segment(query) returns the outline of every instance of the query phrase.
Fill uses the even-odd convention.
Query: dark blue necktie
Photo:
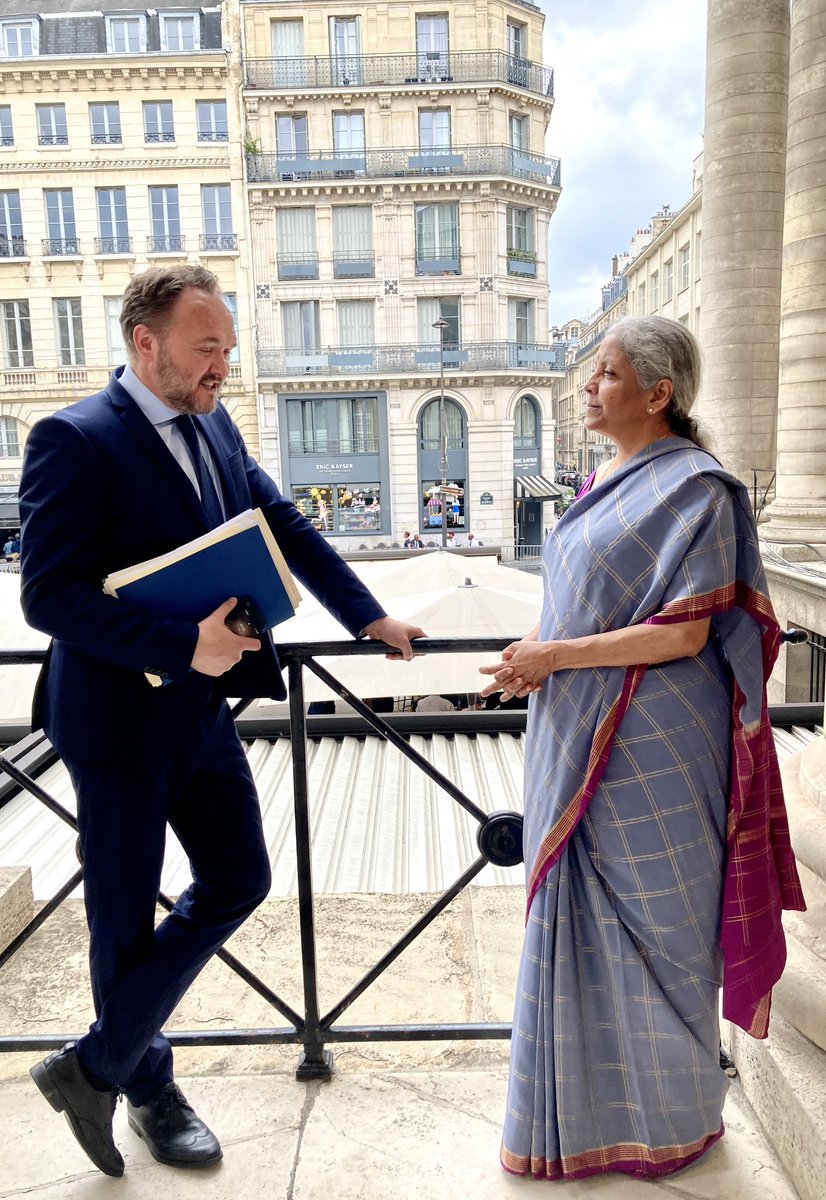
[[[184,414],[175,418],[176,425],[185,440],[196,475],[202,503],[210,529],[222,524],[225,518],[211,474],[202,452],[195,424],[190,414]]]

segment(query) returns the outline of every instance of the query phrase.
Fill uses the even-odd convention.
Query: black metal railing
[[[546,97],[553,97],[553,70],[531,61],[502,51],[451,52],[438,50],[388,55],[362,55],[262,58],[246,58],[243,63],[245,87],[276,91],[310,87],[327,88],[377,87],[386,85],[501,82]]]
[[[257,352],[258,373],[263,377],[279,377],[312,374],[316,375],[377,374],[416,374],[438,372],[440,367],[440,349],[438,344],[425,343],[408,345],[328,346],[285,348],[260,348]],[[449,374],[496,370],[525,370],[535,372],[563,371],[565,367],[565,347],[558,345],[510,342],[487,342],[483,343],[459,343],[444,348],[444,371]]]
[[[151,235],[147,237],[147,253],[158,253],[181,252],[185,251],[185,236],[179,235]]]
[[[175,139],[174,131],[146,131],[144,137],[145,143],[173,143]]]
[[[298,438],[290,436],[288,440],[288,452],[291,457],[330,455],[375,455],[379,453],[380,445],[378,437],[361,436],[344,439],[336,439],[316,437]]]
[[[197,137],[199,142],[211,142],[226,143],[229,139],[228,131],[204,130],[199,130]]]
[[[338,1021],[354,1003],[487,865],[514,866],[522,861],[522,817],[516,812],[486,813],[405,740],[398,719],[383,720],[315,659],[346,655],[384,655],[391,648],[379,642],[296,643],[278,647],[279,657],[288,670],[298,893],[304,1001],[303,1015],[291,1007],[231,953],[221,949],[216,955],[288,1022],[287,1027],[275,1028],[170,1031],[172,1045],[208,1045],[301,1044],[302,1050],[295,1074],[302,1081],[329,1077],[333,1068],[329,1044],[346,1042],[487,1039],[509,1038],[512,1029],[508,1024],[488,1023],[339,1026]],[[348,703],[367,728],[393,745],[477,821],[477,856],[437,900],[383,956],[325,1013],[320,1012],[311,850],[307,747],[307,722],[302,673],[305,667]],[[77,819],[37,783],[37,776],[58,758],[42,733],[36,731],[0,756],[0,805],[21,789],[29,793],[74,831]],[[0,955],[1,969],[83,880],[80,868],[65,881]],[[0,1052],[41,1052],[61,1046],[80,1035],[76,1032],[29,1032],[0,1035]],[[428,653],[493,652],[503,649],[512,639],[421,639],[416,648]],[[822,722],[822,704],[771,706],[768,715],[776,727]],[[0,665],[42,663],[45,651],[0,651]],[[509,729],[524,728],[524,713],[495,714]],[[804,631],[788,630],[784,639],[799,642],[807,637]],[[241,700],[233,712],[237,721],[250,702]],[[174,905],[163,893],[158,902],[168,911]],[[246,736],[265,736],[265,729],[253,727]],[[470,731],[469,718],[462,715],[462,727]],[[418,716],[416,730],[423,727]]]
[[[69,256],[80,256],[81,252],[78,238],[46,238],[42,240],[42,251],[43,255],[48,257]]]
[[[41,133],[38,138],[38,144],[42,146],[65,146],[69,144],[68,133],[59,133],[47,134]]]
[[[107,133],[96,133],[91,135],[91,144],[96,145],[118,145],[122,144],[122,134],[118,131],[117,133],[113,132]]]
[[[333,270],[334,278],[340,279],[355,278],[375,278],[375,258],[372,251],[352,251],[348,252],[336,251],[333,255]]]
[[[337,181],[355,178],[381,179],[484,176],[507,176],[553,187],[561,186],[560,159],[500,144],[453,147],[450,151],[397,147],[346,152],[332,150],[280,153],[246,153],[246,174],[248,183]]]
[[[27,253],[26,248],[26,243],[24,237],[12,236],[10,237],[4,234],[0,234],[0,257],[26,257]]]
[[[238,247],[238,239],[235,233],[230,234],[200,235],[200,250],[205,252],[208,251],[237,251]]]
[[[105,237],[95,238],[95,254],[102,255],[115,255],[132,254],[132,238],[129,236],[116,236],[114,237]]]
[[[302,1080],[328,1077],[332,1070],[332,1055],[326,1045],[338,1042],[509,1038],[510,1025],[492,1023],[339,1026],[338,1021],[350,1007],[488,864],[513,867],[522,861],[522,818],[518,812],[485,812],[404,739],[395,722],[383,720],[317,661],[318,657],[350,655],[385,655],[391,648],[382,643],[331,642],[284,645],[278,648],[280,660],[288,669],[298,895],[304,1000],[303,1015],[290,1006],[233,955],[223,949],[216,955],[288,1021],[287,1027],[256,1029],[213,1029],[199,1032],[173,1031],[168,1034],[173,1045],[301,1044],[302,1050],[295,1074]],[[320,1012],[312,876],[307,750],[307,723],[302,671],[306,667],[349,704],[364,724],[400,751],[478,822],[477,839],[478,856],[394,945],[325,1013]],[[77,819],[39,784],[36,777],[58,758],[42,734],[36,732],[0,757],[0,804],[15,790],[25,790],[75,831]],[[82,881],[82,869],[74,872],[0,955],[1,969]],[[31,1032],[0,1035],[0,1052],[39,1052],[60,1046],[78,1036],[77,1032]],[[493,652],[503,649],[512,639],[423,639],[416,647],[426,653]],[[45,651],[0,651],[0,665],[42,663]],[[160,893],[159,904],[169,911],[173,906],[170,898]],[[250,702],[241,701],[234,711],[237,720]]]
[[[279,280],[286,280],[317,279],[319,275],[319,258],[316,252],[309,252],[305,253],[277,254],[277,270]]]

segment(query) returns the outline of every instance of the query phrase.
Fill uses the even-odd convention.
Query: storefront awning
[[[564,493],[557,485],[542,475],[523,475],[514,478],[516,498],[529,498],[543,500],[552,500],[561,499]]]

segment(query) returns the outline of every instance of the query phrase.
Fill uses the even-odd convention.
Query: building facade
[[[436,9],[425,3],[241,2],[239,14],[249,228],[253,277],[262,461],[302,511],[343,549],[397,541],[406,529],[438,540],[444,526],[492,542],[539,542],[543,528],[542,498],[520,488],[517,480],[553,472],[554,442],[550,390],[560,352],[548,342],[547,228],[560,190],[559,162],[543,152],[552,105],[552,73],[541,65],[543,13],[521,0],[455,0]]]
[[[99,389],[125,357],[118,322],[122,294],[133,274],[159,263],[201,261],[218,274],[237,321],[240,339],[225,392],[228,406],[254,451],[259,443],[249,314],[239,105],[229,90],[220,5],[200,9],[179,0],[163,0],[156,10],[132,10],[106,0],[98,0],[93,12],[77,0],[6,0],[0,20],[0,482],[6,503],[0,522],[7,527],[17,522],[15,499],[27,431],[38,418]]]

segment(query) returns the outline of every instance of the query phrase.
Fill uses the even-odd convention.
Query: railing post
[[[333,1069],[333,1052],[324,1048],[319,1021],[318,988],[315,938],[307,764],[306,727],[301,658],[289,658],[289,693],[298,891],[304,1001],[303,1049],[296,1070],[296,1078],[300,1081],[331,1078]]]

